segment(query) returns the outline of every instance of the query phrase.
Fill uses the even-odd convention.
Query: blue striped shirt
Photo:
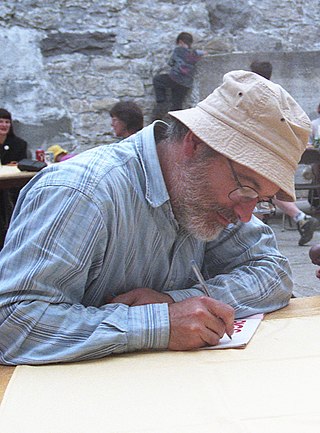
[[[287,260],[279,253],[272,230],[254,218],[247,224],[240,223],[225,229],[215,241],[207,243],[197,240],[180,228],[174,217],[158,160],[152,124],[120,144],[98,147],[85,152],[74,158],[47,168],[30,181],[21,192],[0,258],[0,362],[7,364],[34,364],[91,359],[128,351],[167,348],[170,328],[168,307],[166,303],[129,307],[123,304],[107,304],[111,298],[135,288],[146,287],[169,294],[176,301],[203,294],[191,269],[190,260],[196,260],[208,282],[211,296],[233,306],[237,317],[275,310],[287,304],[291,295],[292,283]]]

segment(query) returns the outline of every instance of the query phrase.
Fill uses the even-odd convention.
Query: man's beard
[[[217,203],[208,191],[208,178],[207,174],[212,166],[207,160],[203,161],[200,156],[199,161],[195,161],[182,167],[176,166],[172,175],[171,202],[174,214],[180,226],[199,240],[208,241],[215,239],[226,226],[227,224],[222,224],[217,217],[217,213],[231,223],[236,223],[238,219],[230,208],[223,207]]]

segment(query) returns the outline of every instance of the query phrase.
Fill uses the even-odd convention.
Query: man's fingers
[[[222,319],[216,316],[210,315],[208,319],[204,323],[206,327],[210,332],[214,332],[219,338],[222,338],[226,331],[226,327],[225,324]]]
[[[212,330],[208,328],[204,328],[201,333],[201,336],[200,336],[203,342],[199,347],[210,346],[214,346],[218,344],[224,333],[222,333],[222,336],[218,334]]]
[[[222,320],[223,323],[225,327],[225,331],[228,335],[232,335],[234,331],[234,320],[235,316],[234,309],[230,306],[219,301],[215,300],[211,298],[206,298],[206,303],[209,311],[215,316]]]
[[[185,350],[202,347],[208,345],[216,345],[225,333],[233,334],[233,327],[234,311],[232,307],[226,306],[223,303],[215,301],[210,298],[202,296],[188,299],[174,304],[169,305],[170,329],[169,349],[174,350]]]

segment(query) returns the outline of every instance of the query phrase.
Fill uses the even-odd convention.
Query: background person
[[[320,266],[320,248],[320,244],[315,244],[317,245],[312,246],[309,251],[309,256],[313,264]],[[316,270],[316,277],[320,279],[320,267]]]
[[[308,145],[320,151],[320,103],[317,107],[317,111],[318,117],[311,122],[312,127],[310,136],[309,137]],[[315,212],[320,212],[320,190],[315,190],[312,195],[310,192],[308,199],[311,205],[315,208]],[[320,184],[320,163],[315,161],[312,165],[312,171],[311,176],[316,184]]]
[[[75,154],[70,154],[67,150],[63,149],[60,145],[52,145],[46,150],[53,153],[54,161],[55,162],[61,162],[76,156]]]
[[[234,71],[225,75],[223,84],[194,108],[170,112],[171,123],[155,122],[119,144],[96,147],[60,164],[54,164],[39,172],[25,187],[19,197],[3,250],[0,255],[0,362],[7,364],[35,364],[85,360],[103,357],[109,354],[151,349],[187,350],[217,344],[224,333],[232,334],[234,317],[240,318],[256,313],[266,313],[285,306],[292,295],[292,281],[288,260],[279,252],[272,229],[251,215],[258,201],[277,195],[286,200],[295,200],[293,176],[308,138],[310,121],[300,107],[283,88],[250,72]],[[210,296],[205,295],[192,269],[192,259],[196,262],[206,279]],[[271,123],[273,127],[274,147],[265,137]]]
[[[192,49],[193,37],[190,33],[182,32],[177,36],[176,42],[176,46],[168,63],[171,68],[169,74],[158,74],[153,79],[153,83],[156,99],[156,106],[153,111],[153,120],[160,119],[167,114],[168,109],[167,102],[167,91],[170,91],[171,95],[169,106],[169,110],[177,110],[182,109],[182,103],[189,89],[192,88],[196,62],[197,63],[206,53],[205,51]]]
[[[10,112],[3,108],[0,108],[0,157],[2,165],[14,164],[27,157],[27,142],[15,135],[12,123],[12,116]],[[15,204],[20,190],[16,188],[12,188],[8,190],[0,191],[0,249],[2,248],[13,210]]]
[[[319,222],[317,219],[306,214],[301,210],[297,207],[296,203],[288,202],[279,200],[276,196],[272,199],[272,203],[285,213],[287,215],[292,218],[297,225],[297,228],[300,234],[300,238],[298,242],[299,245],[302,246],[308,243],[312,239],[314,232],[319,226]],[[263,77],[269,80],[271,79],[272,71],[272,64],[267,61],[253,61],[250,66],[251,71],[258,74]]]
[[[1,164],[4,165],[15,162],[18,162],[23,159],[27,157],[27,142],[20,138],[15,135],[12,123],[12,117],[10,112],[0,107],[0,150]]]
[[[318,117],[311,122],[311,135],[310,133],[308,144],[313,147],[318,148],[319,148],[320,144],[320,103],[317,107],[317,111]]]
[[[126,138],[135,133],[143,128],[143,114],[141,109],[138,105],[131,101],[121,101],[114,105],[110,111],[110,115],[112,119],[111,124],[114,130],[116,137],[122,138]]]

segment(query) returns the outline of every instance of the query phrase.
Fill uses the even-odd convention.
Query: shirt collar
[[[154,134],[154,128],[156,124],[161,123],[165,125],[167,124],[161,121],[157,121],[152,124],[144,128],[135,135],[135,145],[145,174],[146,184],[146,199],[152,207],[157,207],[162,205],[169,200],[169,196],[163,176],[156,148],[156,144]]]

